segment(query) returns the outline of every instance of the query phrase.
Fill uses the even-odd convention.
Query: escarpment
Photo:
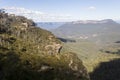
[[[81,61],[74,53],[66,52],[61,52],[62,46],[62,44],[52,33],[42,29],[38,27],[37,28],[35,24],[33,21],[21,16],[9,15],[6,13],[0,11],[0,80],[89,80],[89,77],[87,73],[86,69],[83,65]]]

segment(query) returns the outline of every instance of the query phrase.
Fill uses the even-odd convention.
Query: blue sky
[[[120,18],[120,0],[0,0],[0,7],[14,7],[23,8],[33,11],[31,10],[36,11],[38,11],[49,14],[57,16],[62,15],[62,17],[67,16],[68,20],[85,20],[90,19],[88,20],[93,19],[110,19],[119,20]],[[45,19],[46,21],[48,20],[46,19]],[[56,16],[55,18],[57,18]],[[50,19],[49,20],[50,22]]]

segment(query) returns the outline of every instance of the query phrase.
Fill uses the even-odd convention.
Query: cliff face
[[[47,31],[37,27],[33,21],[21,16],[9,15],[3,12],[0,12],[0,80],[89,80],[89,77],[87,73],[86,69],[82,64],[81,60],[73,53],[68,53],[70,52],[64,53],[66,52],[61,53],[62,45],[60,41],[50,32]]]

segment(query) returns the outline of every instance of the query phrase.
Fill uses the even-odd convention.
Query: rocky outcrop
[[[47,54],[54,55],[55,54],[59,54],[62,48],[62,45],[60,44],[55,43],[51,45],[47,45],[46,44],[45,49],[47,52]]]

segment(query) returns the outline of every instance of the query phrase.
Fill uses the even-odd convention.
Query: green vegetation
[[[87,69],[87,72],[88,70],[90,76],[90,80],[119,80],[120,78],[119,76],[120,72],[120,67],[119,69],[120,65],[119,66],[120,62],[120,44],[118,43],[112,43],[112,42],[109,44],[104,44],[98,45],[90,41],[86,40],[76,40],[76,42],[70,42],[64,43],[64,50],[76,52],[74,53],[77,53],[78,57],[83,61],[83,63]]]
[[[27,18],[21,16],[9,15],[3,11],[0,11],[0,80],[89,80],[89,77],[87,73],[86,69],[83,65],[81,60],[75,54],[71,52],[66,52],[62,50],[62,52],[60,52],[61,50],[61,43],[52,33],[42,29],[35,26],[35,24],[32,20],[26,19]]]
[[[90,74],[91,80],[118,80],[119,78],[117,79],[112,77],[111,79],[105,78],[104,77],[104,76],[108,76],[107,74],[111,73],[112,71],[111,67],[107,67],[109,71],[107,72],[104,71],[107,69],[102,68],[102,70],[100,64],[102,64],[104,62],[110,62],[111,60],[115,60],[120,58],[120,24],[110,19],[105,19],[107,20],[100,20],[98,21],[94,20],[90,20],[83,22],[85,21],[75,21],[67,23],[53,30],[51,30],[53,33],[61,39],[61,41],[65,42],[63,51],[71,51],[75,53],[77,53],[78,57],[83,61],[83,63],[87,69],[89,73],[93,74],[91,76]],[[96,68],[98,68],[99,70],[97,73]],[[114,65],[118,66],[117,64]],[[70,41],[73,40],[75,41]],[[102,66],[104,66],[103,64]],[[111,72],[109,72],[110,70]],[[119,69],[118,70],[119,72]],[[103,74],[100,74],[101,73]]]
[[[120,78],[118,74],[120,74],[119,71],[120,71],[119,67],[120,51],[120,24],[115,22],[116,21],[111,20],[107,19],[109,20],[91,21],[85,22],[85,23],[81,21],[75,22],[73,22],[67,23],[51,31],[57,36],[61,38],[58,38],[65,43],[64,44],[63,51],[71,51],[75,53],[77,53],[78,57],[83,61],[83,63],[87,69],[88,73],[89,72],[91,80],[119,80]]]
[[[120,55],[119,48],[120,50],[119,44],[113,43],[110,44],[105,46],[105,44],[98,45],[91,41],[85,40],[76,40],[76,42],[70,42],[64,43],[64,47],[63,51],[65,50],[75,52],[73,53],[77,53],[78,57],[83,61],[83,63],[87,69],[89,73],[90,72],[94,71],[94,70],[101,62],[105,62],[119,58],[120,58],[120,57],[119,53]],[[108,53],[109,51],[111,53]],[[108,52],[106,52],[107,50]]]

